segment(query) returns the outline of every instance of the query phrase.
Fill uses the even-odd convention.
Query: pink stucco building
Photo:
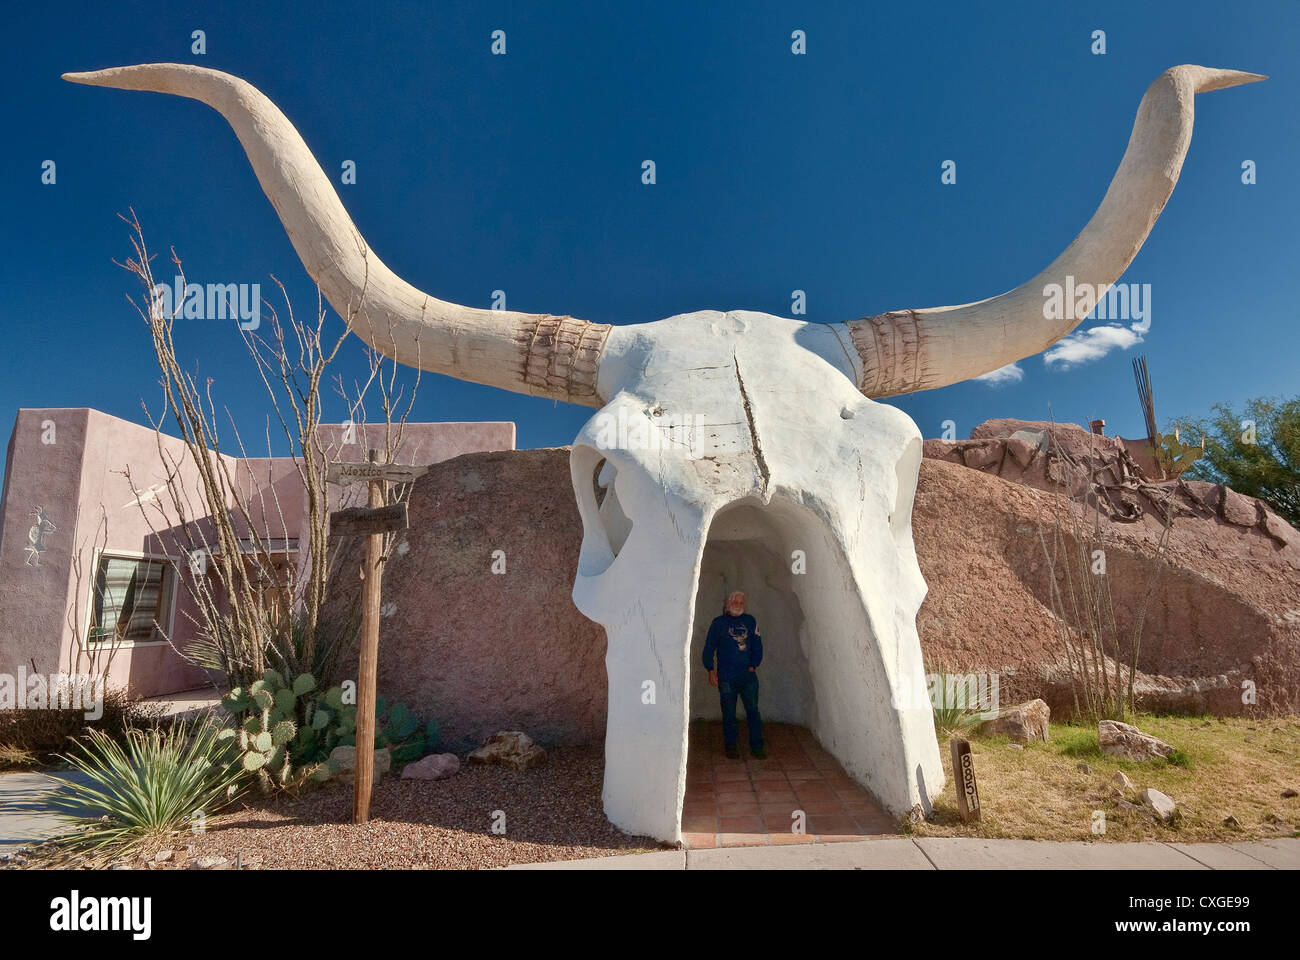
[[[131,696],[153,696],[206,686],[209,677],[180,654],[195,635],[190,597],[181,578],[199,575],[189,556],[177,556],[162,509],[174,516],[166,490],[168,469],[178,471],[179,486],[191,493],[190,519],[203,516],[194,467],[182,441],[88,408],[20,409],[9,444],[0,513],[0,673],[83,673],[108,667],[108,687],[124,687]],[[297,563],[298,538],[306,517],[305,490],[292,458],[245,458],[222,456],[233,477],[255,506],[251,518],[261,539],[273,543],[288,564]],[[424,465],[437,463],[466,453],[515,449],[515,425],[510,422],[406,423],[395,462]],[[382,426],[321,426],[322,436],[335,460],[364,460],[367,446],[383,447]],[[361,501],[365,485],[331,488],[331,509]]]

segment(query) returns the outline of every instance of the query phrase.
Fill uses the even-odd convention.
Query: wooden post
[[[368,535],[365,565],[362,570],[363,584],[354,777],[354,823],[361,824],[368,822],[373,779],[378,643],[381,594],[383,532]],[[375,508],[384,506],[385,482],[382,478],[369,480],[369,507]],[[378,462],[379,452],[373,449],[368,451],[368,461]]]
[[[959,814],[963,822],[969,822],[980,819],[980,804],[973,766],[973,759],[968,741],[955,738],[951,743],[952,760]]]

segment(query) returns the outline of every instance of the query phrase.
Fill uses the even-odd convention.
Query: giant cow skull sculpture
[[[1045,319],[1043,287],[1071,278],[1102,292],[1118,278],[1141,247],[1177,181],[1192,132],[1194,94],[1263,79],[1253,74],[1185,65],[1166,70],[1145,92],[1124,157],[1097,212],[1071,245],[1037,277],[998,297],[959,306],[903,310],[845,323],[819,325],[759,313],[702,311],[643,324],[612,326],[559,316],[475,309],[438,300],[396,277],[368,248],[301,136],[270,99],[240,78],[192,65],[151,64],[64,75],[77,83],[178,94],[205,102],[230,121],[309,274],[365,341],[400,361],[460,379],[601,408],[575,439],[570,470],[585,531],[573,599],[608,635],[609,694],[604,799],[607,816],[622,829],[666,840],[678,839],[685,780],[692,639],[716,612],[723,592],[700,589],[709,553],[738,540],[768,559],[758,572],[768,584],[750,588],[761,623],[765,590],[785,598],[811,696],[788,707],[789,718],[808,724],[824,746],[892,812],[926,808],[945,781],[928,705],[906,695],[924,669],[914,620],[926,588],[914,554],[910,522],[923,442],[914,422],[878,398],[957,383],[1042,351],[1075,328],[1089,310],[1071,303],[1062,319]],[[791,570],[797,555],[807,572]]]

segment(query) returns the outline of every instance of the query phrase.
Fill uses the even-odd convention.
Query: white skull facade
[[[703,311],[643,324],[612,326],[567,317],[469,308],[436,299],[399,279],[369,250],[299,133],[270,100],[240,78],[192,65],[151,64],[64,75],[77,83],[178,94],[210,104],[231,123],[308,272],[365,342],[403,363],[477,383],[601,408],[577,436],[571,456],[572,482],[584,526],[574,600],[579,609],[606,629],[609,689],[604,794],[606,816],[624,830],[670,841],[679,840],[690,718],[708,713],[692,648],[730,589],[746,586],[781,676],[764,695],[768,717],[807,725],[828,751],[893,813],[929,807],[945,780],[929,706],[910,694],[925,670],[914,620],[926,590],[912,544],[911,515],[922,451],[921,433],[908,416],[874,399],[952,384],[1039,353],[1074,329],[1092,305],[1069,303],[1062,320],[1044,316],[1044,286],[1089,283],[1099,296],[1121,275],[1141,247],[1177,181],[1192,132],[1194,94],[1262,79],[1259,75],[1186,65],[1166,70],[1144,95],[1126,152],[1098,211],[1071,245],[1039,275],[1001,296],[960,306],[898,311],[846,323],[814,324],[760,313]]]

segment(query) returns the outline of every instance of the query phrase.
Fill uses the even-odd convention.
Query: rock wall
[[[1233,713],[1300,713],[1300,534],[1254,499],[1208,484],[1150,481],[1123,456],[1122,442],[1095,437],[1078,427],[992,420],[959,444],[927,441],[914,510],[914,538],[929,592],[917,621],[926,657],[956,669],[996,671],[1003,703],[1042,696],[1059,712],[1071,708],[1062,644],[1050,605],[1050,575],[1039,534],[1071,485],[1078,504],[1092,505],[1106,538],[1108,572],[1119,638],[1133,637],[1141,614],[1138,693],[1150,708]],[[543,744],[597,742],[603,739],[606,703],[604,630],[578,613],[570,598],[582,530],[570,487],[567,448],[467,454],[434,466],[414,486],[410,504],[411,526],[385,572],[379,672],[380,691],[440,720],[448,748],[471,746],[499,729],[523,729]],[[360,540],[345,544],[331,589],[335,604],[347,605],[357,597]],[[1168,519],[1173,519],[1158,576],[1153,559]],[[1242,680],[1256,685],[1258,705],[1242,704]],[[494,551],[504,551],[505,573],[493,573]],[[1039,432],[1053,427],[1047,444]]]

